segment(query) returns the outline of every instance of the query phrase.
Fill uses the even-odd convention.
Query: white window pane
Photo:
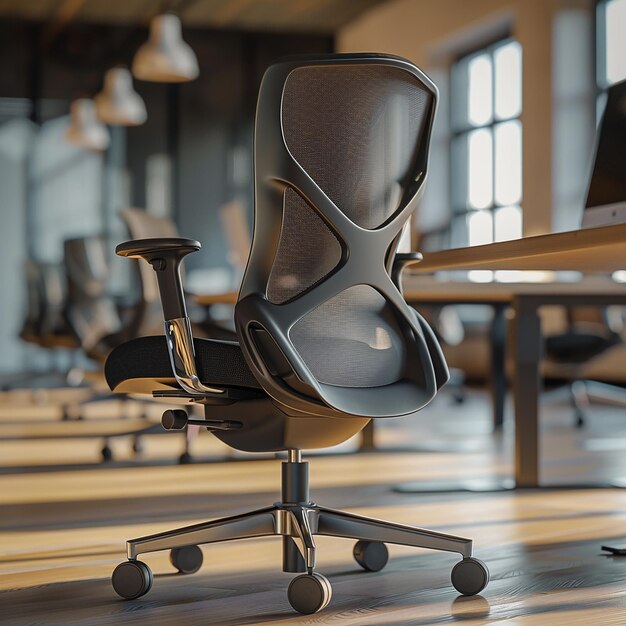
[[[521,67],[522,62],[521,47],[519,43],[514,41],[498,48],[494,52],[495,76],[495,116],[501,119],[519,116],[522,107],[521,88],[522,84]]]
[[[482,209],[490,206],[493,202],[493,140],[491,131],[487,129],[479,129],[468,134],[468,203],[471,208]]]
[[[485,53],[470,60],[468,66],[468,120],[471,126],[476,126],[486,124],[491,120],[492,114],[493,89],[492,80],[492,63],[490,57]]]
[[[509,206],[495,210],[495,241],[502,241],[521,238],[522,234],[522,212],[520,206]]]
[[[468,279],[470,282],[483,283],[493,282],[493,276],[494,272],[490,270],[470,270],[468,273]]]
[[[488,211],[478,211],[469,213],[467,217],[468,229],[468,242],[470,246],[486,244],[493,242],[493,221],[492,214]]]
[[[606,4],[606,77],[609,84],[612,84],[626,78],[626,0],[612,0]]]
[[[495,125],[495,203],[502,205],[518,204],[521,200],[522,190],[522,146],[521,125],[519,121],[516,120]]]

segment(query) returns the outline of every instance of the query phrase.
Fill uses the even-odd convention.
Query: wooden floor
[[[362,573],[352,558],[352,542],[322,537],[318,539],[318,570],[330,578],[334,596],[327,610],[315,616],[294,616],[285,596],[291,575],[280,572],[280,540],[272,539],[241,541],[204,547],[204,567],[194,576],[175,575],[165,553],[144,556],[156,575],[152,591],[138,601],[124,602],[114,594],[109,579],[111,571],[124,557],[125,539],[270,504],[278,498],[279,462],[272,458],[249,460],[245,455],[235,455],[206,435],[193,444],[198,458],[212,461],[178,467],[173,461],[183,446],[179,435],[149,436],[141,462],[131,458],[127,440],[112,443],[118,460],[107,466],[97,464],[100,443],[93,422],[109,429],[107,416],[121,409],[115,404],[94,406],[89,424],[71,424],[74,435],[83,427],[88,438],[74,439],[54,438],[58,400],[53,394],[34,406],[25,394],[6,394],[0,398],[0,624],[145,624],[216,625],[262,624],[429,625],[449,623],[527,625],[626,625],[626,559],[601,555],[601,544],[626,544],[626,491],[618,489],[569,489],[493,494],[399,494],[390,489],[395,483],[510,474],[511,438],[507,428],[501,438],[490,434],[486,397],[476,392],[463,406],[454,406],[445,394],[415,420],[394,422],[379,433],[383,448],[417,446],[421,452],[326,455],[311,458],[312,497],[319,504],[474,538],[475,554],[490,566],[492,581],[480,597],[459,598],[449,583],[449,573],[457,559],[454,555],[390,546],[391,560],[382,573]],[[626,410],[594,408],[590,426],[581,433],[571,428],[571,413],[558,395],[543,401],[543,475],[551,481],[604,480],[626,475]],[[33,439],[39,423],[46,438]],[[14,438],[22,423],[25,438]]]

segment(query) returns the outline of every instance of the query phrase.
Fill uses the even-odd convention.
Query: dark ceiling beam
[[[45,27],[42,38],[42,43],[44,48],[48,48],[66,27],[75,17],[84,5],[86,0],[61,0],[61,1],[53,16]]]

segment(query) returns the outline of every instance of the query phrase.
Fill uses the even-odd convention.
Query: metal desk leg
[[[491,395],[493,422],[494,430],[501,428],[504,420],[504,406],[506,395],[507,383],[505,366],[506,324],[506,304],[493,304],[493,316],[490,327],[490,361],[489,384]]]
[[[513,379],[513,387],[515,407],[515,481],[512,485],[510,480],[492,479],[432,484],[419,482],[396,486],[394,490],[403,493],[417,493],[427,491],[499,491],[514,488],[539,487],[539,466],[538,407],[540,388],[539,366],[542,350],[542,340],[538,308],[540,303],[528,297],[518,296],[512,302],[514,316],[509,325],[510,341],[514,366]]]
[[[539,366],[542,353],[542,346],[540,322],[538,311],[538,303],[531,299],[518,296],[513,301],[514,317],[510,326],[511,333],[510,337],[514,367],[513,372],[513,384],[515,415],[515,482],[517,487],[539,487],[539,435],[538,406],[541,389]]]

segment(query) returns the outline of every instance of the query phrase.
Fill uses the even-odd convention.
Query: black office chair
[[[358,54],[292,58],[271,66],[264,76],[258,102],[255,137],[255,225],[252,249],[234,314],[240,343],[192,339],[178,269],[184,256],[201,246],[189,239],[148,239],[119,244],[117,254],[147,260],[157,272],[167,337],[142,337],[114,349],[106,364],[106,377],[113,390],[144,389],[156,396],[182,398],[205,404],[205,420],[189,420],[183,411],[165,411],[162,422],[166,428],[181,428],[187,423],[199,423],[235,449],[247,451],[288,451],[288,460],[282,464],[282,501],[263,509],[128,541],[128,561],[117,566],[111,579],[116,592],[124,598],[137,598],[151,589],[152,573],[138,555],[169,548],[172,565],[183,573],[195,572],[203,562],[199,544],[262,536],[282,536],[283,571],[300,573],[289,585],[288,598],[295,611],[312,614],[329,604],[331,583],[315,570],[315,534],[357,539],[353,557],[365,570],[378,571],[388,562],[386,542],[456,552],[464,558],[452,569],[452,584],[462,595],[478,594],[488,582],[487,566],[472,557],[472,540],[323,508],[309,500],[308,464],[301,459],[301,449],[335,446],[360,431],[371,420],[413,415],[431,401],[449,374],[433,333],[418,313],[406,305],[398,285],[402,263],[416,255],[396,255],[399,232],[411,215],[425,179],[428,147],[437,94],[435,86],[418,68],[404,59],[383,55]]]
[[[20,332],[20,336],[23,340],[45,348],[54,349],[61,348],[76,349],[81,346],[73,334],[66,316],[65,305],[67,298],[67,283],[63,266],[59,264],[38,262],[33,260],[27,260],[24,266],[27,292],[27,307],[24,324]]]
[[[64,242],[64,262],[67,279],[68,295],[66,303],[66,317],[85,354],[91,359],[101,363],[112,348],[129,338],[121,319],[115,302],[107,290],[109,272],[110,268],[106,253],[106,242],[103,236],[90,236],[69,239]]]
[[[590,398],[621,406],[626,406],[626,393],[622,387],[584,379],[584,369],[587,364],[622,343],[621,328],[615,328],[609,317],[607,307],[591,308],[575,307],[567,309],[567,327],[564,332],[548,336],[545,341],[545,355],[548,360],[559,366],[560,372],[569,380],[568,387],[570,398],[574,411],[576,427],[584,427],[587,420],[587,409],[590,404]],[[620,317],[618,326],[623,325]]]
[[[80,345],[72,332],[65,315],[65,306],[67,289],[64,272],[61,265],[27,259],[24,264],[25,291],[26,295],[24,321],[18,336],[27,343],[46,349],[51,358],[50,362],[44,368],[30,369],[2,379],[0,390],[5,391],[30,389],[35,402],[47,402],[46,389],[67,385],[74,387],[80,384],[73,376],[73,368],[67,369],[67,358],[57,359],[57,356],[69,357],[72,362],[78,354]],[[68,405],[61,403],[62,419],[69,419]]]
[[[71,238],[64,242],[64,264],[67,282],[67,299],[65,305],[65,316],[84,354],[100,367],[113,348],[137,336],[140,331],[156,330],[156,325],[148,326],[142,300],[131,307],[124,316],[120,315],[116,300],[109,291],[110,264],[106,254],[106,240],[102,235]],[[158,424],[151,421],[146,413],[141,412],[142,422],[129,424],[129,430],[105,436],[101,450],[101,459],[106,462],[113,460],[113,452],[109,440],[116,438],[133,437],[132,449],[135,454],[141,453],[143,448],[140,436],[162,432]],[[103,392],[96,390],[103,376],[100,372],[95,378],[94,393],[75,407],[79,410],[90,404],[110,401],[113,395],[109,391]],[[121,418],[127,418],[126,411],[122,411]],[[120,398],[124,401],[130,399],[125,395]]]
[[[35,345],[42,345],[42,339],[40,331],[42,322],[45,315],[45,302],[43,296],[44,279],[43,278],[43,269],[41,264],[29,259],[24,264],[24,273],[26,289],[26,308],[24,316],[24,322],[20,331],[19,335],[22,340]]]

